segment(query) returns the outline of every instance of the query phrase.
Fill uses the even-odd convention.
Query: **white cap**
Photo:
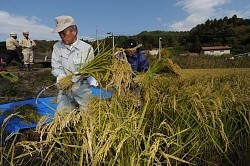
[[[23,34],[29,34],[29,33],[26,29],[25,31],[24,29]]]
[[[56,28],[51,32],[53,33],[60,32],[72,25],[76,25],[73,18],[70,16],[59,16],[55,18],[56,26]]]
[[[10,36],[12,37],[16,37],[18,35],[14,32],[10,32]]]

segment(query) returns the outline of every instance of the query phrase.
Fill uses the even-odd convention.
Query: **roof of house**
[[[215,50],[228,50],[232,48],[229,46],[213,46],[211,47],[202,47],[200,48],[204,51]]]

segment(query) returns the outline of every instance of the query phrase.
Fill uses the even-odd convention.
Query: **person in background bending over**
[[[132,70],[140,72],[146,72],[148,70],[149,66],[148,61],[144,54],[141,52],[139,48],[137,48],[138,44],[134,39],[129,39],[124,42],[124,47],[127,59],[130,64],[132,68]]]
[[[10,36],[6,41],[6,57],[4,58],[4,62],[5,66],[8,66],[10,62],[14,59],[18,64],[20,69],[21,67],[22,69],[23,65],[22,61],[18,53],[17,52],[17,48],[20,47],[20,46],[17,40],[17,34],[15,32],[11,32],[10,35]]]
[[[85,62],[90,61],[94,58],[94,51],[92,46],[85,42],[77,38],[78,30],[74,20],[71,16],[59,16],[55,18],[56,28],[51,32],[58,33],[62,41],[55,43],[53,47],[51,63],[52,69],[52,73],[57,79],[57,83],[61,79],[70,74],[79,72],[79,69],[84,66]],[[97,86],[96,80],[92,77],[92,81],[90,81],[90,77],[73,76],[72,80],[73,84],[71,90],[64,91],[60,90],[57,97],[57,110],[68,109],[73,109],[77,107],[85,108],[90,97],[92,93],[91,89],[91,85]]]
[[[29,38],[29,32],[25,30],[24,32],[23,30],[23,36],[24,36],[19,42],[20,47],[21,45],[22,51],[22,52],[24,59],[23,58],[24,64],[25,66],[27,71],[31,71],[32,69],[32,64],[34,64],[34,58],[33,51],[33,47],[36,46],[36,43],[32,40]]]

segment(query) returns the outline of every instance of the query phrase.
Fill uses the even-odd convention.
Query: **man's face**
[[[125,52],[127,56],[133,56],[135,54],[136,50],[137,49],[129,48],[131,49],[126,49]]]
[[[29,34],[25,34],[24,32],[23,36],[26,38],[28,38]]]
[[[65,45],[69,45],[73,44],[76,40],[76,30],[68,28],[67,28],[62,31],[58,33],[60,37],[62,40],[62,41]]]

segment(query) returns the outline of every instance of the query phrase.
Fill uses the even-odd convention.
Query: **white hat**
[[[29,34],[29,33],[26,29],[25,31],[24,29],[23,34]]]
[[[53,33],[60,32],[72,25],[76,25],[73,18],[70,16],[59,16],[55,18],[56,26],[56,28],[51,32]]]
[[[16,37],[18,35],[14,32],[10,32],[10,36],[12,37]]]

